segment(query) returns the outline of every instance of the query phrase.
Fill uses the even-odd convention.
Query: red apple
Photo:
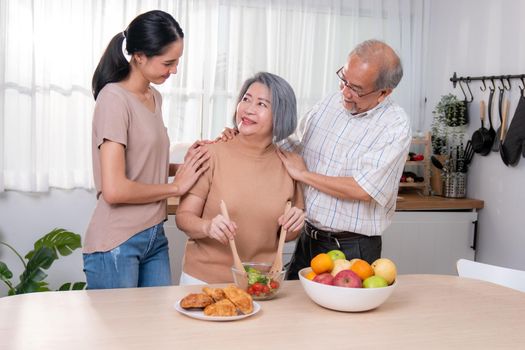
[[[333,281],[333,285],[342,287],[355,288],[361,288],[362,286],[362,282],[359,276],[354,272],[350,270],[343,270],[338,273],[335,276]]]
[[[334,278],[329,272],[325,272],[315,276],[313,280],[315,282],[316,282],[329,285],[333,285],[333,282]]]

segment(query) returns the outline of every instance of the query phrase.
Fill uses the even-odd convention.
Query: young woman
[[[259,73],[244,83],[239,96],[234,121],[240,131],[232,140],[208,146],[210,154],[210,168],[182,199],[177,210],[176,220],[177,226],[189,236],[186,247],[180,284],[218,283],[231,282],[233,278],[231,270],[233,260],[228,241],[235,237],[238,252],[242,261],[273,263],[277,247],[280,224],[288,231],[286,240],[292,240],[297,236],[304,220],[302,192],[287,172],[277,154],[274,143],[285,138],[294,131],[297,123],[295,95],[290,85],[281,77],[268,73]],[[220,214],[220,200],[227,204],[230,221]],[[293,208],[283,215],[287,200],[292,200]]]
[[[163,223],[166,218],[166,198],[184,194],[207,169],[209,156],[206,149],[197,143],[190,148],[182,165],[169,164],[169,138],[163,122],[161,110],[161,94],[149,83],[162,84],[176,71],[183,49],[183,31],[172,16],[162,11],[150,11],[135,18],[124,31],[113,37],[103,55],[93,76],[92,87],[96,103],[93,120],[92,140],[93,168],[98,201],[87,231],[83,250],[84,268],[89,289],[134,287],[169,285],[171,281],[167,239],[164,234]],[[123,52],[124,48],[131,57],[129,63]],[[173,182],[168,183],[168,176],[175,176]]]

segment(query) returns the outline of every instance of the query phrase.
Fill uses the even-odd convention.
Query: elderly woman
[[[239,95],[234,121],[239,133],[231,141],[209,145],[210,167],[181,200],[176,215],[177,226],[189,236],[186,247],[180,284],[224,283],[233,281],[232,271],[233,259],[228,241],[234,238],[241,261],[264,262],[273,262],[277,249],[280,226],[287,230],[286,240],[295,239],[304,223],[303,198],[300,186],[290,177],[277,154],[274,142],[278,142],[293,133],[297,124],[295,95],[292,88],[283,78],[270,73],[262,72],[245,81]],[[227,204],[230,220],[220,214],[220,200]],[[292,201],[292,208],[284,216],[284,209],[287,201]]]

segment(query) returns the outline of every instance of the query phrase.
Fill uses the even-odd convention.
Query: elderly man
[[[381,41],[369,40],[358,45],[349,55],[346,64],[337,71],[340,91],[326,97],[312,109],[302,121],[294,137],[283,144],[280,156],[291,177],[305,185],[306,223],[298,240],[288,271],[287,279],[298,279],[298,270],[309,265],[312,258],[320,253],[336,249],[343,251],[348,259],[361,258],[371,263],[381,255],[381,234],[389,225],[394,213],[399,182],[410,143],[411,133],[408,117],[402,108],[388,97],[402,78],[403,73],[400,59],[391,47]]]

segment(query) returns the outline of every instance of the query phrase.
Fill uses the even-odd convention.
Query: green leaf
[[[52,250],[53,253],[56,257],[58,253],[62,256],[66,256],[71,254],[74,250],[81,247],[81,239],[80,235],[74,233],[61,228],[57,228],[47,234],[39,240],[35,242],[34,246],[34,250],[29,252],[25,257],[28,260],[32,258],[33,254],[39,249],[43,247],[46,247]]]
[[[50,248],[44,246],[34,251],[28,262],[25,270],[20,277],[20,282],[16,287],[16,294],[22,294],[32,292],[49,290],[47,287],[47,283],[42,281],[48,276],[42,269],[48,269],[57,258],[56,253]]]
[[[13,275],[11,271],[10,271],[8,267],[4,262],[0,261],[0,279],[4,281],[7,281],[13,277]]]
[[[85,288],[86,284],[85,282],[76,282],[73,284],[72,284],[69,282],[64,284],[57,290],[60,291],[81,290],[82,290]]]
[[[69,282],[67,283],[66,283],[59,287],[58,291],[67,291],[71,290],[71,283]]]
[[[84,290],[86,286],[86,282],[75,282],[73,285],[72,290]]]

